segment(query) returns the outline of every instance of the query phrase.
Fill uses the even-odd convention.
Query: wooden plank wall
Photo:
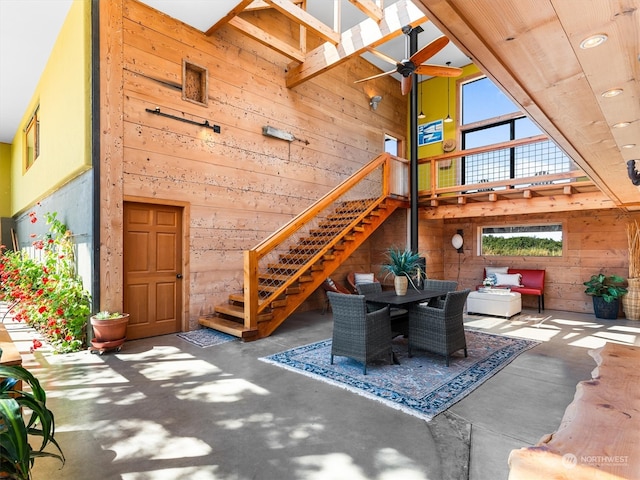
[[[383,150],[385,132],[403,139],[406,126],[406,99],[400,95],[398,83],[388,78],[355,85],[352,81],[379,72],[366,62],[355,59],[295,88],[287,90],[284,79],[289,60],[227,26],[210,37],[133,0],[101,2],[101,14],[117,19],[104,26],[109,44],[102,47],[103,55],[109,59],[100,75],[109,86],[103,103],[107,111],[104,125],[113,125],[102,138],[113,152],[103,156],[103,171],[112,173],[103,183],[103,211],[115,213],[116,221],[109,213],[102,219],[108,234],[101,247],[112,256],[101,256],[103,269],[116,268],[116,273],[101,291],[103,302],[117,303],[122,288],[118,281],[122,248],[119,232],[122,200],[133,199],[189,205],[189,235],[185,277],[189,279],[188,327],[194,328],[198,316],[242,289],[242,251],[251,248]],[[208,70],[208,106],[181,100],[183,58]],[[146,112],[148,108],[198,121],[206,120],[221,127],[221,133]],[[289,142],[262,136],[262,127],[267,125],[290,132],[299,140]],[[377,111],[371,112],[368,102],[373,93],[385,97]],[[119,95],[117,80],[123,78]]]
[[[583,282],[598,273],[617,274],[624,278],[628,276],[628,252],[626,226],[631,221],[640,219],[640,214],[630,214],[616,209],[598,210],[498,217],[480,217],[467,220],[443,220],[442,251],[444,278],[456,279],[458,275],[458,263],[460,259],[460,287],[472,289],[482,282],[483,269],[485,265],[540,269],[546,269],[545,307],[549,309],[588,313],[593,313],[592,299],[584,293]],[[553,258],[537,257],[483,257],[477,255],[478,231],[483,226],[509,224],[537,223],[541,224],[562,222],[565,249],[562,257]],[[464,253],[459,255],[449,242],[458,229],[464,230]],[[523,296],[523,307],[537,308],[537,300],[531,296]],[[423,222],[420,229],[425,229]]]

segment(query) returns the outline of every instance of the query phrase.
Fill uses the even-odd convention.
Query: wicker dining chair
[[[450,280],[429,279],[425,279],[423,285],[423,290],[443,290],[447,292],[456,291],[459,282]],[[444,296],[432,298],[429,302],[429,306],[434,306],[442,309],[442,303],[445,298],[445,294]]]
[[[408,310],[403,308],[395,307],[390,307],[390,315],[393,331],[406,336],[408,333]],[[358,294],[367,296],[368,295],[380,293],[382,292],[382,285],[378,282],[374,282],[370,283],[362,283],[355,286]],[[367,301],[367,308],[368,312],[377,310],[385,306],[387,304],[383,304]]]
[[[469,288],[464,290],[447,293],[442,308],[433,307],[422,304],[412,306],[409,311],[408,356],[412,357],[412,350],[416,348],[428,351],[445,356],[447,366],[449,366],[450,355],[463,348],[467,358],[467,347],[463,321],[463,312],[466,299],[470,292]]]
[[[363,363],[363,374],[366,375],[367,365],[370,361],[387,355],[393,365],[393,355],[391,343],[392,339],[390,321],[389,306],[368,313],[364,295],[343,294],[327,291],[333,314],[333,331],[331,353],[331,364],[333,364],[334,356],[345,356]]]

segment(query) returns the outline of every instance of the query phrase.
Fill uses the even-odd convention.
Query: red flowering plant
[[[55,352],[62,353],[77,351],[84,347],[86,326],[90,312],[90,294],[84,289],[81,277],[77,274],[73,236],[64,223],[57,219],[57,212],[44,214],[50,231],[42,238],[34,237],[32,254],[26,251],[5,251],[4,246],[0,260],[0,299],[10,302],[17,301],[14,318],[18,321],[23,321],[40,332],[52,346]],[[38,220],[34,212],[29,214],[32,224]],[[40,347],[40,342],[34,340],[34,348]]]

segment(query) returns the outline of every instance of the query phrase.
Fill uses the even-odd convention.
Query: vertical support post
[[[257,252],[253,250],[248,250],[244,252],[244,282],[244,327],[253,330],[257,330],[258,306],[258,265]]]
[[[410,197],[410,249],[414,252],[418,252],[418,153],[417,126],[418,104],[418,85],[417,74],[412,75],[412,88],[410,94]],[[420,26],[412,29],[408,32],[409,52],[409,56],[414,55],[418,49],[418,33],[422,30]]]

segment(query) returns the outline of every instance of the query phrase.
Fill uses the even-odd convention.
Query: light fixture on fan
[[[420,76],[418,77],[419,81],[419,85],[420,101],[420,111],[417,118],[419,119],[423,119],[427,117],[426,116],[423,112],[422,93],[423,86],[421,81],[420,83]]]
[[[464,242],[463,235],[463,231],[464,230],[458,229],[456,234],[452,235],[451,242],[452,246],[456,249],[458,253],[463,253],[463,246]]]
[[[448,111],[447,116],[444,120],[445,123],[451,123],[453,120],[450,115],[450,80],[451,79],[447,78],[447,113]],[[446,65],[449,67],[451,64],[450,60],[449,62],[446,62]]]

